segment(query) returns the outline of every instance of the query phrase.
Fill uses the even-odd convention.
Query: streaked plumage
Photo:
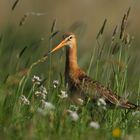
[[[133,109],[137,108],[137,105],[130,103],[130,102],[123,99],[112,91],[111,89],[107,88],[98,82],[93,80],[89,77],[86,74],[83,70],[81,70],[77,62],[77,51],[76,38],[74,34],[70,33],[63,35],[63,39],[62,42],[51,51],[51,53],[65,46],[67,46],[66,49],[66,56],[65,75],[65,82],[68,83],[68,87],[70,92],[70,95],[69,95],[72,101],[78,103],[78,98],[86,99],[87,97],[94,100],[101,98],[103,98],[106,102],[107,103],[124,108],[129,109]]]

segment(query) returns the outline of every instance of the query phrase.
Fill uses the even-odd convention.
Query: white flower
[[[35,91],[35,94],[36,96],[41,98],[42,99],[46,99],[47,91],[45,87],[44,86],[40,86],[39,91]]]
[[[40,91],[36,91],[35,94],[36,96],[40,96],[40,94],[42,94]]]
[[[53,83],[53,87],[56,88],[58,87],[59,83],[59,81],[58,80],[54,80]]]
[[[104,99],[103,98],[99,98],[97,104],[99,106],[103,106],[101,105],[106,106],[106,103]]]
[[[40,91],[45,94],[47,94],[47,91],[45,87],[44,86],[40,86]]]
[[[41,98],[42,99],[46,99],[46,94],[45,94],[40,91],[36,91],[35,94],[36,96]]]
[[[68,110],[67,110],[71,118],[71,120],[76,121],[78,121],[79,117],[76,111]]]
[[[38,85],[39,85],[42,80],[37,76],[34,75],[32,79],[32,82]]]
[[[80,105],[83,105],[84,104],[84,100],[83,100],[80,98],[78,98],[78,101]]]
[[[20,98],[20,103],[25,105],[29,105],[30,103],[30,101],[23,95],[21,95]]]
[[[69,97],[68,96],[68,94],[66,94],[66,91],[61,90],[61,95],[57,95],[62,99]]]
[[[43,99],[42,102],[42,108],[49,110],[54,110],[55,108],[55,107],[52,103],[44,101]]]
[[[100,127],[100,126],[98,122],[91,121],[89,124],[90,127],[92,128],[99,129]]]

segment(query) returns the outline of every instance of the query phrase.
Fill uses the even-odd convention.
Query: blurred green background
[[[35,61],[41,57],[53,47],[60,42],[63,33],[68,32],[68,31],[73,32],[77,35],[78,42],[78,46],[79,54],[78,52],[80,66],[86,70],[87,70],[92,53],[91,53],[96,43],[96,36],[105,18],[107,19],[107,24],[104,31],[103,39],[106,43],[106,47],[109,43],[114,29],[116,25],[120,25],[123,16],[130,6],[131,10],[129,17],[128,22],[127,32],[132,36],[134,36],[134,40],[131,49],[131,61],[129,65],[130,80],[132,76],[135,80],[135,83],[138,83],[140,77],[139,74],[140,69],[139,64],[140,59],[139,52],[140,51],[139,46],[140,42],[139,38],[140,32],[139,28],[140,22],[139,16],[140,8],[140,1],[136,0],[124,0],[126,1],[119,0],[115,1],[109,0],[70,0],[72,1],[64,0],[58,0],[60,1],[52,0],[29,0],[19,0],[13,11],[12,7],[16,0],[1,0],[0,5],[1,12],[0,13],[0,34],[1,38],[0,51],[0,72],[1,82],[5,80],[8,75],[12,75],[21,70],[27,68]],[[57,75],[64,70],[64,51],[57,52],[60,55],[53,55],[52,62],[52,73]],[[40,64],[36,69],[36,72],[40,75],[44,73],[44,76],[47,72],[49,62],[44,64]],[[25,14],[32,12],[37,13],[45,13],[43,16],[29,15],[21,27],[19,25]],[[56,18],[56,25],[54,30],[59,32],[50,42],[49,38],[51,34],[51,29],[53,22]],[[24,52],[20,58],[18,57],[24,48],[26,48]],[[92,73],[94,73],[94,68],[92,68],[90,74],[93,78]],[[57,62],[58,58],[60,63]]]
[[[85,114],[81,114],[81,120],[75,126],[71,121],[63,123],[63,111],[67,108],[67,104],[65,101],[59,102],[58,95],[60,91],[65,89],[64,84],[63,83],[61,88],[56,90],[53,87],[53,80],[60,80],[64,78],[65,58],[65,50],[63,49],[49,56],[47,60],[43,63],[40,63],[33,68],[30,75],[24,77],[32,64],[42,57],[59,43],[62,39],[62,35],[66,32],[73,32],[77,35],[78,51],[78,61],[81,68],[85,70],[90,77],[101,82],[105,86],[110,87],[125,99],[129,96],[128,99],[134,103],[139,105],[140,101],[140,47],[139,49],[140,41],[139,37],[140,35],[139,25],[140,27],[140,20],[139,16],[140,10],[140,0],[65,0],[0,0],[0,96],[0,139],[8,138],[19,139],[29,139],[28,137],[41,139],[48,138],[69,139],[73,138],[78,139],[82,133],[83,139],[93,139],[94,132],[95,132],[96,136],[102,139],[112,139],[112,130],[117,127],[121,127],[123,137],[122,140],[129,139],[129,135],[134,139],[139,139],[139,129],[140,125],[139,116],[135,116],[123,110],[107,110],[105,117],[106,120],[103,119],[99,131],[92,131],[87,126],[89,119],[87,112],[83,107]],[[26,106],[19,104],[19,96],[23,94],[28,97],[30,96],[34,97],[34,87],[31,81],[33,75],[37,75],[43,79],[43,84],[46,88],[48,92],[47,101],[51,102],[57,107],[59,106],[50,117],[44,116],[45,117],[39,116],[36,110],[39,106],[40,102],[35,102],[31,100],[31,106]],[[131,8],[127,23],[126,33],[129,33],[130,37],[134,38],[130,47],[119,38],[120,28],[124,14],[127,12],[129,7]],[[112,46],[111,42],[113,31],[117,24],[119,28],[119,31],[116,35],[115,42]],[[110,48],[115,46],[116,41],[121,46],[116,54],[108,52]],[[97,39],[97,35],[102,26],[105,19],[108,19],[102,35]]]

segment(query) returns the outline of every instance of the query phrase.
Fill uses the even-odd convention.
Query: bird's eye
[[[72,36],[70,36],[69,39],[72,39]]]
[[[69,42],[72,38],[72,37],[71,35],[68,39]]]

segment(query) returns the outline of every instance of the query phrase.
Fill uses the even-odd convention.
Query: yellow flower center
[[[113,137],[120,137],[121,135],[121,129],[119,128],[115,128],[112,132]]]

